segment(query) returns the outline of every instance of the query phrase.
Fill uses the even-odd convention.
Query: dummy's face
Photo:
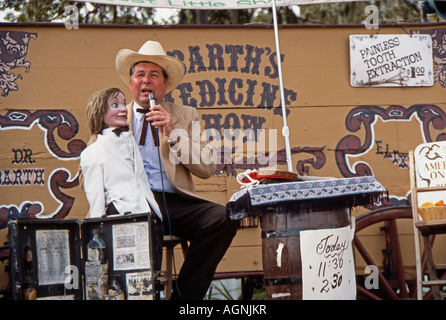
[[[109,127],[113,128],[120,127],[128,125],[127,120],[127,111],[125,98],[124,93],[120,92],[109,98],[108,103],[108,107],[107,111],[104,116],[104,123]]]
[[[156,64],[147,62],[142,62],[135,65],[133,74],[130,79],[130,88],[133,100],[143,107],[149,107],[149,102],[148,95],[151,91],[155,94],[158,105],[163,99],[168,85],[168,80],[165,80],[163,75],[162,68]]]

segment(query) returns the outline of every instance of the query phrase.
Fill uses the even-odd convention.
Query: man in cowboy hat
[[[195,108],[164,101],[164,96],[176,88],[181,82],[186,70],[182,61],[166,55],[161,45],[155,41],[146,41],[137,53],[127,49],[120,50],[116,57],[116,68],[121,79],[130,89],[133,101],[127,107],[129,125],[139,146],[152,191],[163,214],[164,232],[182,237],[190,242],[188,252],[179,274],[171,299],[203,299],[212,280],[217,266],[235,236],[237,225],[228,220],[224,206],[209,201],[196,194],[193,182],[192,175],[207,179],[214,173],[216,166],[213,150],[204,142],[200,141],[200,135],[192,135],[192,127],[200,122]],[[149,126],[158,128],[159,133],[152,135],[151,130],[144,134],[145,121],[149,121]],[[149,92],[156,96],[156,103],[149,102]]]

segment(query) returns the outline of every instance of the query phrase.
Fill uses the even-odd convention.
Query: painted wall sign
[[[434,82],[433,77],[432,41],[430,36],[419,35],[382,34],[384,35],[350,35],[350,82],[352,86],[356,87],[377,86],[381,87],[402,86],[432,86]]]
[[[375,153],[392,162],[397,168],[404,169],[408,169],[407,163],[408,153],[395,149],[389,149],[389,144],[376,138],[379,132],[375,127],[379,119],[385,123],[396,122],[401,123],[413,121],[421,128],[421,133],[423,140],[429,142],[446,140],[446,134],[443,132],[437,135],[435,129],[444,131],[446,127],[446,114],[441,107],[434,105],[427,105],[422,104],[410,106],[406,108],[398,105],[393,105],[387,108],[376,106],[360,106],[352,109],[346,117],[345,121],[347,130],[353,132],[357,132],[362,126],[364,130],[364,137],[363,141],[359,136],[348,134],[340,140],[336,148],[336,161],[339,169],[344,177],[374,175],[374,171],[370,165],[364,162],[358,162],[351,164],[349,160],[366,154],[370,152]]]
[[[2,163],[0,170],[0,188],[4,196],[0,205],[0,229],[6,228],[8,220],[21,219],[61,219],[67,216],[72,208],[75,199],[65,193],[62,189],[78,187],[79,183],[76,172],[71,172],[61,164],[55,168],[51,168],[47,159],[42,159],[42,154],[48,154],[48,157],[64,161],[77,161],[82,150],[86,147],[86,142],[78,138],[79,128],[79,122],[73,114],[65,110],[27,110],[17,109],[8,111],[5,115],[0,114],[0,131],[7,132],[13,130],[19,132],[24,130],[29,131],[34,130],[31,135],[33,139],[32,148],[14,147],[22,142],[25,146],[27,141],[13,140],[4,140],[3,147],[7,146],[5,156],[11,161]],[[47,187],[49,198],[37,196]],[[53,212],[49,209],[54,202],[59,204]],[[38,140],[40,131],[44,132],[44,140]],[[19,198],[18,202],[13,201]],[[25,192],[23,188],[28,188]]]
[[[425,34],[429,35],[432,39],[434,70],[434,82],[438,82],[442,87],[446,87],[446,42],[445,44],[446,38],[445,34],[446,32],[446,28],[438,28],[440,29],[422,30],[413,30],[412,33],[415,34]]]
[[[168,55],[176,57],[186,64],[186,73],[192,75],[202,75],[202,79],[191,83],[186,79],[174,90],[180,92],[178,101],[172,96],[173,92],[166,94],[165,100],[190,106],[197,108],[229,106],[237,106],[263,108],[271,108],[275,105],[280,105],[277,101],[279,94],[279,87],[273,80],[278,79],[278,70],[275,51],[270,46],[227,44],[225,45],[208,43],[204,45],[188,46],[186,50],[179,50],[167,51]],[[288,88],[284,88],[285,101],[288,106],[297,100],[297,92]],[[282,63],[286,60],[283,53],[281,57]],[[213,74],[220,75],[213,78]],[[279,113],[275,109],[275,114]]]
[[[18,91],[18,85],[16,81],[23,78],[22,74],[16,74],[17,70],[20,70],[21,66],[25,68],[25,72],[28,73],[31,65],[30,61],[25,60],[26,56],[27,56],[29,43],[31,39],[37,39],[37,33],[31,33],[19,31],[6,31],[0,30],[0,54],[0,88],[2,97],[7,97],[10,91]]]

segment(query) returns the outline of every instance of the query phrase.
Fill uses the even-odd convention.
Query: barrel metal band
[[[261,235],[262,239],[267,239],[271,238],[284,237],[298,236],[300,235],[300,231],[312,230],[329,229],[333,229],[343,227],[341,226],[325,226],[323,227],[318,227],[298,228],[282,229],[270,230],[262,231]]]
[[[264,282],[265,286],[271,286],[290,285],[301,285],[302,283],[302,277],[283,277],[281,278],[264,278]]]
[[[262,239],[266,239],[280,237],[284,237],[299,236],[301,230],[304,230],[301,228],[295,228],[291,229],[282,229],[272,230],[262,231]]]

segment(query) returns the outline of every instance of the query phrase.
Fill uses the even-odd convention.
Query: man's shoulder
[[[177,104],[172,102],[164,101],[163,100],[162,105],[168,112],[173,113],[177,112],[177,113],[181,112],[189,114],[189,113],[193,113],[196,109],[194,107],[186,105]]]

